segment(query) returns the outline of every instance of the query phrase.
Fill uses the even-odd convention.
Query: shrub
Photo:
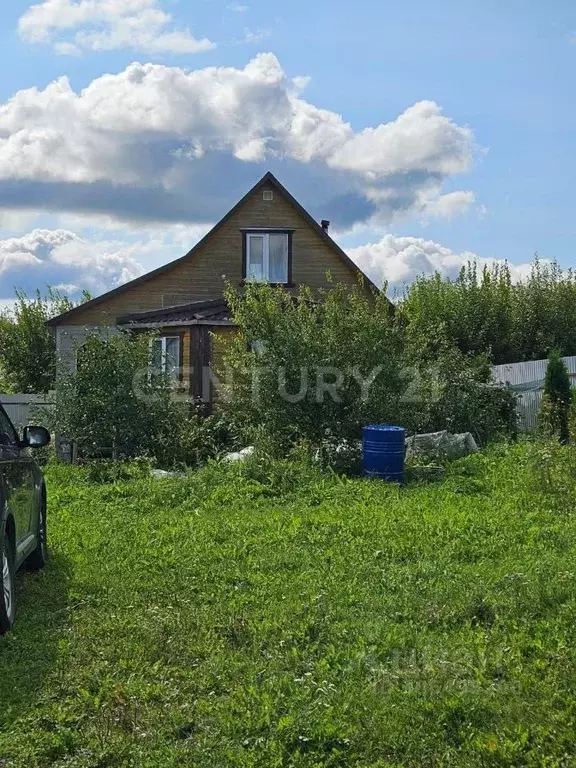
[[[192,406],[188,406],[185,413],[174,423],[171,448],[164,452],[164,463],[174,466],[181,465],[189,467],[196,467],[202,465],[209,459],[241,447],[241,440],[236,433],[234,426],[230,421],[227,413],[219,410],[212,414],[206,415],[197,410]]]
[[[543,400],[541,410],[541,423],[548,427],[551,434],[559,434],[560,442],[564,444],[569,441],[569,418],[572,399],[572,394],[568,370],[558,350],[553,350],[549,357],[546,373]]]
[[[413,420],[418,420],[415,431],[432,432],[445,429],[453,433],[471,432],[480,445],[503,437],[515,439],[517,435],[517,399],[514,393],[492,382],[490,366],[485,356],[465,356],[456,349],[442,351],[431,364],[430,370],[434,373],[437,396],[423,397],[413,415]]]
[[[244,296],[229,288],[228,299],[241,332],[229,343],[225,358],[231,372],[224,392],[227,411],[247,443],[260,444],[265,439],[284,449],[299,442],[307,442],[323,463],[350,470],[359,466],[358,442],[363,425],[374,423],[399,424],[411,432],[440,430],[471,431],[482,444],[503,434],[516,435],[515,396],[491,383],[490,360],[484,355],[464,355],[444,338],[441,330],[436,335],[436,349],[425,348],[404,329],[402,313],[396,319],[384,294],[370,295],[359,286],[351,292],[345,287],[338,286],[315,295],[303,288],[295,299],[278,287],[249,285]],[[326,392],[325,372],[339,385],[334,393]]]
[[[85,480],[89,483],[102,484],[119,482],[123,482],[142,479],[148,477],[153,467],[153,461],[145,457],[140,457],[128,462],[123,462],[108,460],[91,461],[86,469]]]
[[[128,459],[138,456],[150,456],[161,466],[196,465],[216,454],[223,444],[230,440],[228,428],[222,415],[203,419],[185,398],[177,398],[173,379],[159,374],[149,375],[149,336],[132,337],[122,334],[104,336],[90,335],[82,348],[76,373],[62,376],[58,383],[54,409],[46,412],[45,417],[54,432],[77,441],[80,453],[84,458],[111,457],[115,459]]]
[[[401,423],[404,411],[402,397],[411,382],[405,373],[402,352],[402,332],[392,315],[389,301],[381,294],[370,295],[359,286],[350,292],[342,285],[313,295],[307,287],[302,287],[296,299],[280,288],[265,285],[249,284],[243,296],[229,286],[226,296],[241,332],[228,343],[225,359],[231,373],[225,387],[225,407],[246,441],[251,442],[264,433],[284,447],[303,439],[317,445],[325,441],[357,440],[360,436],[360,426],[369,423]]]

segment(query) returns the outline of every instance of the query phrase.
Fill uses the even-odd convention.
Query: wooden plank
[[[207,412],[211,411],[212,399],[212,391],[204,393],[204,370],[209,367],[211,355],[211,340],[209,327],[205,325],[198,325],[190,327],[190,363],[191,369],[190,388],[191,394],[195,401],[203,400]],[[206,396],[205,400],[202,399]]]

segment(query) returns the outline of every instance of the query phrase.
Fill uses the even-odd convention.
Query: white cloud
[[[456,191],[441,195],[423,203],[423,211],[426,216],[438,217],[447,219],[451,219],[465,212],[475,200],[475,194],[471,191]]]
[[[347,228],[360,221],[388,222],[397,214],[451,215],[473,199],[471,191],[442,194],[444,181],[470,168],[475,144],[471,130],[448,119],[437,104],[427,101],[413,105],[395,119],[357,132],[337,113],[317,107],[301,98],[306,78],[288,78],[273,53],[257,55],[245,68],[211,67],[191,71],[162,65],[133,63],[123,72],[101,76],[77,93],[65,76],[42,89],[21,90],[0,107],[0,206],[103,213],[125,220],[146,219],[200,223],[217,219],[268,166],[287,179],[287,183],[313,212],[331,217],[336,227]]]
[[[244,37],[236,42],[243,44],[252,44],[260,42],[270,36],[273,32],[269,29],[263,29],[259,28],[255,30],[251,30],[248,28],[244,28]]]
[[[215,44],[205,38],[196,39],[189,29],[173,28],[171,15],[162,10],[158,0],[62,0],[46,0],[41,3],[31,6],[19,20],[18,27],[21,37],[33,43],[51,43],[56,52],[65,55],[78,55],[85,50],[98,51],[122,49],[138,50],[153,54],[164,53],[193,54],[211,49]]]
[[[8,313],[12,313],[16,306],[17,300],[12,298],[4,298],[0,297],[0,314],[8,312]]]
[[[430,275],[437,271],[443,275],[453,279],[457,277],[461,268],[471,261],[476,262],[481,266],[504,262],[502,260],[483,258],[470,251],[454,252],[449,248],[438,243],[420,238],[407,236],[403,237],[387,234],[376,242],[349,249],[348,254],[369,277],[378,285],[388,282],[392,288],[398,288],[411,282],[420,275]],[[527,277],[530,271],[530,263],[515,265],[508,263],[514,280],[518,280]]]
[[[142,274],[143,270],[136,257],[141,249],[139,245],[109,242],[90,242],[67,230],[47,230],[37,229],[24,236],[0,240],[0,296],[7,297],[12,294],[15,287],[30,291],[49,285],[56,287],[64,286],[73,293],[87,288],[92,293],[97,294],[128,281]]]
[[[226,9],[235,12],[239,13],[243,13],[249,10],[249,6],[238,2],[230,2],[226,7]]]
[[[385,175],[415,171],[425,167],[427,171],[449,175],[462,172],[468,168],[471,161],[472,132],[467,128],[458,126],[444,116],[436,102],[422,101],[409,108],[393,122],[382,124],[375,128],[367,128],[355,135],[348,135],[346,141],[332,150],[328,162],[334,167],[363,172],[370,179]]]

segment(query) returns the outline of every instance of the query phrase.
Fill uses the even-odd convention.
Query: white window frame
[[[159,341],[161,342],[161,356],[160,373],[165,374],[171,373],[167,369],[167,341],[175,339],[177,342],[177,364],[175,372],[175,377],[178,378],[179,374],[181,354],[181,336],[174,334],[170,334],[166,335],[158,336],[150,340],[150,358],[152,363],[152,346]]]
[[[253,282],[263,282],[270,283],[270,270],[269,255],[270,235],[283,235],[286,239],[286,279],[282,281],[274,281],[275,284],[280,284],[287,285],[289,282],[290,241],[289,233],[281,230],[277,231],[272,230],[268,231],[255,231],[246,233],[246,271],[245,280]],[[264,277],[262,281],[250,276],[250,268],[251,240],[254,238],[263,238],[263,267]]]

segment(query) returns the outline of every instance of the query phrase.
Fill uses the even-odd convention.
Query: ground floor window
[[[180,336],[160,336],[151,340],[151,367],[157,372],[170,375],[177,378],[179,374],[180,362]]]

